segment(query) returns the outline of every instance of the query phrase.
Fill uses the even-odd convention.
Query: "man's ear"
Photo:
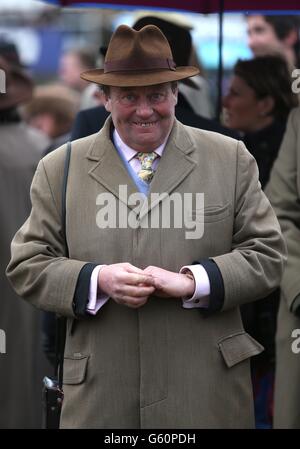
[[[108,94],[103,94],[103,104],[107,112],[111,112],[111,100],[110,96],[106,95]]]
[[[178,88],[178,84],[177,83],[176,87],[172,88],[172,93],[174,97],[175,101],[175,106],[177,105],[178,101],[178,92],[179,92]]]

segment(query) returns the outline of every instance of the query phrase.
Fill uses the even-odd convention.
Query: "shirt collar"
[[[115,128],[113,132],[113,139],[114,143],[117,148],[123,155],[127,161],[128,162],[136,156],[137,152],[137,151],[131,148],[126,144],[124,142]],[[156,154],[157,154],[161,157],[163,152],[165,148],[167,139],[159,147],[154,150]]]

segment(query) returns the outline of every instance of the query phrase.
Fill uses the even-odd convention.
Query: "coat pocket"
[[[82,383],[85,380],[87,368],[88,356],[84,356],[80,354],[72,356],[66,357],[64,358],[63,377],[63,383],[67,385],[74,385]]]
[[[242,361],[257,354],[261,353],[265,348],[246,332],[239,332],[225,337],[218,341],[218,346],[221,353],[228,368],[229,368]]]
[[[231,205],[228,203],[224,205],[211,205],[207,206],[203,209],[199,208],[200,209],[192,209],[188,215],[188,218],[193,221],[206,222],[204,223],[216,222],[220,221],[228,217],[231,213],[232,209]]]

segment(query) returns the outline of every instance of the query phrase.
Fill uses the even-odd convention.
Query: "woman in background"
[[[234,67],[228,94],[224,97],[223,102],[226,126],[239,132],[248,149],[254,156],[258,164],[260,180],[263,189],[268,180],[271,169],[278,152],[286,126],[287,118],[290,110],[298,105],[298,97],[291,91],[292,80],[285,61],[277,56],[263,56],[248,60],[239,60]]]

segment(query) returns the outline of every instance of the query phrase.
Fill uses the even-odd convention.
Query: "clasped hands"
[[[150,266],[143,270],[136,267],[128,263],[118,263],[116,264],[106,265],[101,268],[98,278],[98,286],[102,292],[106,294],[119,304],[122,304],[132,308],[138,308],[146,304],[150,295],[153,295],[167,298],[171,297],[175,298],[188,297],[193,295],[195,288],[195,282],[193,278],[184,274],[168,271],[158,267]]]

